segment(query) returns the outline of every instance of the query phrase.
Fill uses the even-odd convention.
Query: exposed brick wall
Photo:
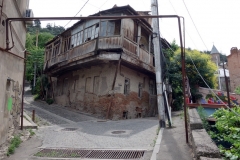
[[[85,112],[96,114],[104,118],[106,117],[109,109],[109,119],[122,119],[124,111],[128,111],[128,118],[136,118],[136,107],[139,107],[142,111],[142,116],[148,116],[150,111],[149,98],[149,81],[154,78],[140,72],[131,69],[124,66],[121,66],[118,72],[114,89],[115,94],[112,94],[111,90],[117,65],[116,63],[109,63],[102,65],[94,66],[76,71],[73,71],[63,75],[53,80],[54,92],[56,102],[61,105],[75,108]],[[124,93],[125,78],[129,78],[130,82],[129,94]],[[141,95],[139,98],[139,84],[142,84],[142,90]],[[66,90],[67,87],[69,91]],[[97,82],[94,81],[97,79]]]
[[[237,86],[240,86],[240,50],[237,49],[239,48],[234,47],[232,48],[231,49],[231,54],[227,57],[228,61],[228,65],[230,77],[231,91],[231,93],[232,91],[233,93]]]

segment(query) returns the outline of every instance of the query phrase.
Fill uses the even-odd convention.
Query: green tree
[[[211,59],[210,55],[203,53],[198,52],[200,51],[194,50],[189,50],[191,49],[187,50],[186,51],[185,65],[186,67],[186,74],[189,80],[189,83],[191,88],[191,92],[194,101],[201,97],[201,95],[197,93],[196,86],[207,87],[201,78],[198,74],[191,60],[192,57],[193,61],[198,69],[200,73],[207,83],[211,88],[216,88],[217,86],[216,76],[214,74],[217,69],[216,65],[211,61]],[[168,67],[167,76],[169,80],[169,82],[172,86],[173,90],[173,96],[175,99],[174,105],[176,110],[180,109],[182,105],[183,100],[182,85],[182,74],[181,53],[181,49],[177,49],[173,55],[169,57],[168,62]],[[168,49],[166,53],[167,55],[170,51]]]

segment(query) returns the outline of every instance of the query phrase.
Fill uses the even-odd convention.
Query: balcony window
[[[103,37],[107,36],[120,35],[121,21],[119,20],[115,20],[113,21],[102,21],[101,23],[100,36]]]
[[[147,51],[149,51],[149,35],[147,31],[143,28],[141,28],[141,33],[140,46],[141,48]]]

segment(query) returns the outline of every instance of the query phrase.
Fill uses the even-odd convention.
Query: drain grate
[[[63,129],[61,130],[63,131],[75,131],[79,128],[65,128]]]
[[[113,131],[110,133],[115,134],[122,134],[127,132],[125,131]]]
[[[42,149],[42,150],[35,154],[34,156],[41,157],[61,158],[77,158],[96,159],[138,159],[143,157],[145,151],[141,150],[86,150],[68,149]]]

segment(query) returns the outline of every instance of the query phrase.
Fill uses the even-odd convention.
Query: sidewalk
[[[184,122],[184,118],[185,117],[181,116],[181,112],[177,111],[179,112],[174,112],[172,113],[173,127],[171,128],[165,128],[160,130],[159,134],[158,139],[160,146],[158,146],[158,152],[156,156],[156,159],[159,160],[190,160],[194,159],[192,157],[191,149],[186,142],[185,127]],[[160,135],[161,133],[162,131],[162,135]]]

